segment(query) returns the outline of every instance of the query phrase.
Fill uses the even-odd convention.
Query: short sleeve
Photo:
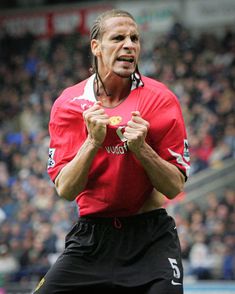
[[[186,178],[189,176],[190,164],[189,148],[185,125],[180,106],[178,99],[172,94],[167,91],[167,96],[156,110],[154,114],[152,126],[152,135],[154,147],[156,151],[162,158],[178,167],[182,171]]]
[[[75,157],[80,147],[84,141],[86,136],[86,131],[82,115],[78,113],[62,108],[58,108],[55,110],[53,110],[51,116],[49,124],[49,131],[50,139],[49,150],[48,165],[47,170],[50,177],[53,182],[62,168]]]

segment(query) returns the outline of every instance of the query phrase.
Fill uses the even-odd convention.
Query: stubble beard
[[[126,71],[121,70],[123,71],[114,71],[114,72],[118,77],[123,78],[130,78],[133,73],[135,72],[135,69],[133,70],[130,72],[129,70],[128,72]]]

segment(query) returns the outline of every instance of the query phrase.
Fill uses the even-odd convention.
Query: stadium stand
[[[76,219],[77,212],[73,203],[68,203],[58,198],[46,171],[48,143],[48,132],[47,127],[50,108],[62,89],[83,79],[89,75],[88,42],[77,33],[69,35],[57,35],[48,40],[37,40],[29,33],[17,38],[12,37],[3,31],[0,36],[0,250],[0,285],[26,285],[34,284],[48,269],[63,249],[65,235]],[[235,34],[228,29],[222,37],[204,33],[195,38],[182,24],[176,23],[169,32],[156,40],[153,52],[144,52],[140,66],[143,73],[165,82],[175,92],[181,103],[189,137],[192,166],[191,176],[206,171],[221,171],[221,178],[227,161],[234,162],[235,154],[235,118],[234,114],[235,80]],[[235,280],[235,187],[231,186],[203,193],[203,206],[192,197],[180,207],[174,207],[184,260],[186,278],[200,280]],[[145,64],[152,64],[148,68]]]

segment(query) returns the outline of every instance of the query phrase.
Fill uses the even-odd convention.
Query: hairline
[[[135,22],[136,24],[136,21],[134,17],[127,11],[123,10],[112,9],[112,10],[107,11],[101,14],[96,20],[99,24],[99,30],[96,37],[91,37],[90,40],[95,39],[102,39],[103,35],[105,31],[105,27],[104,25],[105,21],[112,18],[123,17],[129,18]]]

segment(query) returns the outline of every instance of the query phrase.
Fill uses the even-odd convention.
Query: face
[[[97,55],[98,61],[98,68],[100,76],[108,76],[113,74],[113,73],[121,77],[126,78],[130,76],[135,70],[139,58],[140,50],[140,46],[139,35],[136,23],[132,19],[128,17],[113,17],[105,20],[104,23],[104,32],[101,40],[92,40],[91,45],[93,54]]]

